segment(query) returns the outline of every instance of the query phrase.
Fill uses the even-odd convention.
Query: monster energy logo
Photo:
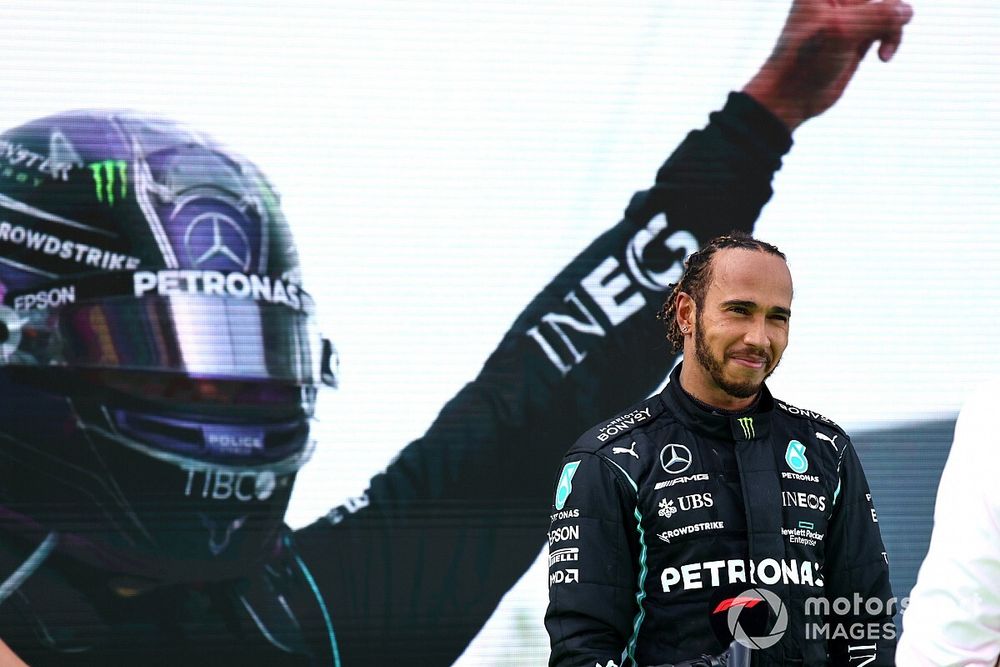
[[[114,206],[115,202],[116,180],[119,181],[117,190],[119,198],[124,199],[127,193],[127,163],[123,160],[106,160],[92,163],[88,165],[92,172],[95,185],[96,196],[99,202]]]
[[[752,417],[744,417],[737,420],[743,430],[744,435],[748,440],[756,436]]]

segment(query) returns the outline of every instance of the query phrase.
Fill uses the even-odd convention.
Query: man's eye
[[[742,315],[746,315],[749,314],[749,310],[745,307],[741,306],[732,306],[729,310],[734,313]]]
[[[789,316],[785,314],[774,314],[770,316],[770,319],[780,322],[789,322]]]

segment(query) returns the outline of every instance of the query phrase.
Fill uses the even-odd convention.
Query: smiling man
[[[664,314],[667,322],[675,312],[680,335],[671,333],[671,340],[689,354],[687,342],[692,338],[696,362],[683,367],[680,382],[688,393],[713,406],[728,410],[746,410],[759,397],[762,383],[775,369],[787,344],[792,290],[791,277],[782,253],[768,244],[731,237],[717,240],[721,253],[707,253],[707,257],[695,256],[689,265],[690,293],[681,290],[678,284]]]
[[[733,639],[753,649],[752,664],[893,664],[896,631],[886,555],[867,482],[848,435],[829,419],[773,398],[765,385],[787,346],[793,289],[785,257],[776,247],[742,234],[716,238],[690,257],[662,312],[672,346],[683,350],[685,361],[673,370],[666,390],[584,434],[564,458],[549,529],[550,603],[545,621],[552,641],[551,665],[665,665],[722,653]]]

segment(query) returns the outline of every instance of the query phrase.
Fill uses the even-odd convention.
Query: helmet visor
[[[195,294],[163,295],[152,293],[141,296],[113,296],[70,303],[54,308],[23,310],[0,308],[0,322],[6,336],[0,337],[0,364],[174,372],[196,377],[259,380],[277,380],[310,386],[321,381],[322,342],[310,312],[264,301],[226,296]]]

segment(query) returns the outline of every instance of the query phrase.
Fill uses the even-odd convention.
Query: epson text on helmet
[[[40,309],[55,308],[74,303],[76,299],[76,287],[71,285],[52,288],[18,296],[14,298],[13,304],[15,311],[22,311]]]

